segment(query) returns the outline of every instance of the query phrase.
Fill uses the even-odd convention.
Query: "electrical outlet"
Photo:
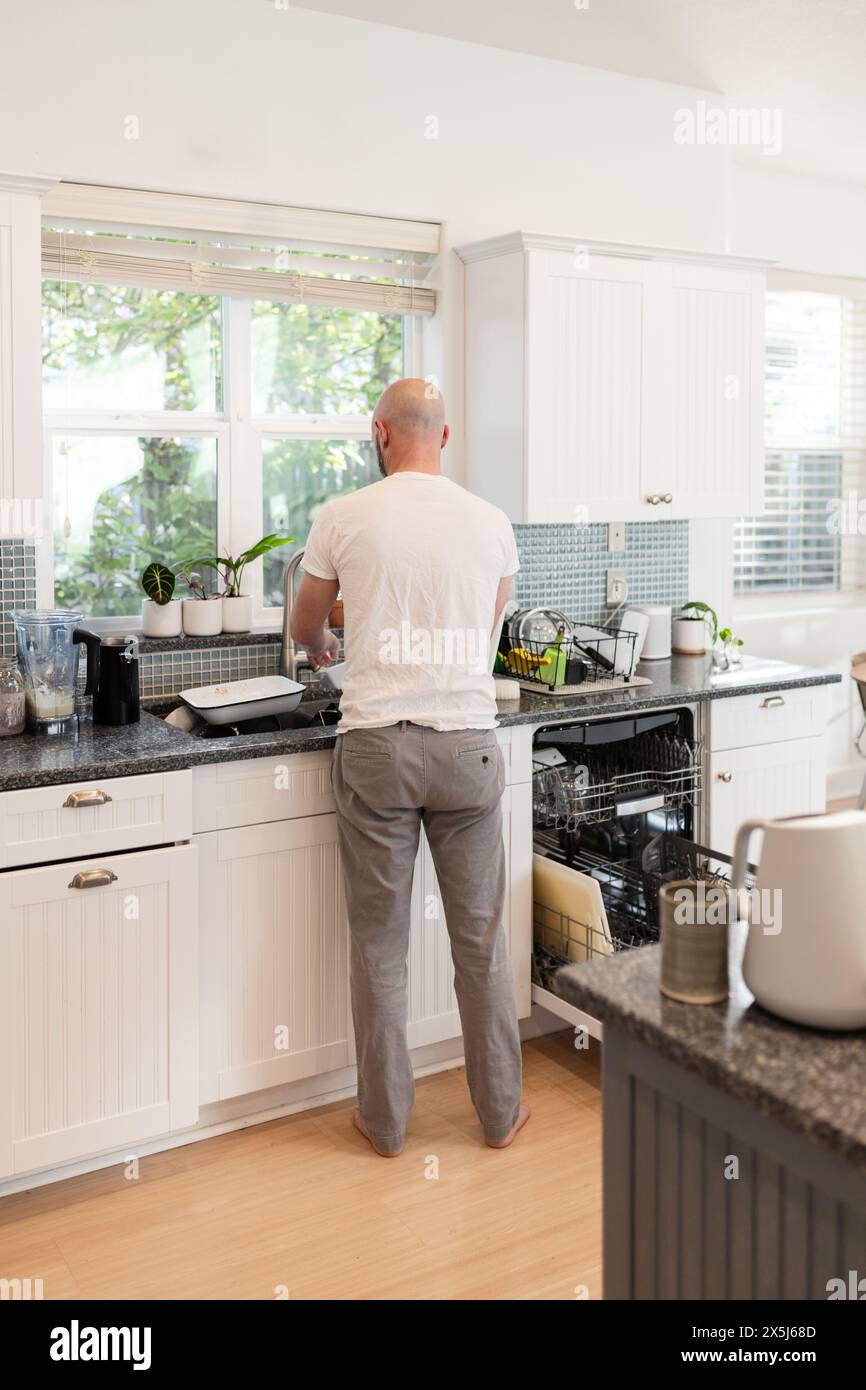
[[[607,595],[606,599],[608,607],[616,607],[625,602],[628,594],[628,586],[625,571],[621,570],[607,570]]]
[[[625,522],[611,522],[608,526],[608,551],[612,553],[622,553],[625,549]]]

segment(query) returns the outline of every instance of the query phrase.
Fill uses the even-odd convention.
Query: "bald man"
[[[519,565],[513,531],[505,514],[442,476],[439,455],[450,437],[441,393],[425,381],[410,378],[390,385],[376,406],[371,432],[383,480],[327,503],[316,516],[307,543],[291,631],[317,669],[338,656],[338,641],[324,624],[339,590],[344,602],[346,668],[332,775],[351,936],[351,996],[357,1055],[359,1108],[353,1122],[382,1157],[401,1153],[415,1086],[407,1044],[407,967],[413,875],[422,824],[433,857],[451,946],[470,1094],[488,1145],[506,1148],[530,1115],[521,1101],[521,1053],[503,918],[506,877],[500,806],[504,785],[503,759],[497,742],[491,642]],[[428,929],[433,930],[441,908],[437,902]]]

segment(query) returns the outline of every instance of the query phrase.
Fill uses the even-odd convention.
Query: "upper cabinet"
[[[466,266],[467,482],[472,489],[502,507],[514,522],[553,522],[737,516],[760,511],[763,505],[764,262],[513,235],[459,249]]]

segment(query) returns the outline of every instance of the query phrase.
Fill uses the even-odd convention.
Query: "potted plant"
[[[182,599],[182,612],[183,630],[186,635],[199,637],[218,635],[222,630],[222,604],[218,593],[208,594],[200,575],[193,570],[185,570],[178,576],[186,585],[190,595]]]
[[[281,536],[274,533],[265,536],[258,542],[236,556],[206,556],[189,563],[196,567],[207,567],[217,571],[225,586],[222,598],[223,619],[222,630],[227,633],[245,632],[250,630],[252,623],[252,597],[242,591],[243,577],[246,566],[267,553],[296,539],[290,536]]]
[[[154,561],[148,565],[141,575],[140,584],[146,596],[142,604],[142,626],[145,637],[166,638],[180,636],[182,627],[181,602],[173,598],[175,586],[175,576],[172,570],[160,562]]]
[[[704,655],[707,648],[706,635],[709,630],[714,648],[718,638],[718,618],[714,610],[708,605],[700,601],[691,601],[683,605],[679,613],[673,618],[672,633],[672,649],[674,653],[686,655]]]

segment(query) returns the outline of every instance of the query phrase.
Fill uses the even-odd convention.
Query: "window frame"
[[[799,612],[806,613],[821,609],[830,610],[862,605],[866,591],[866,548],[863,537],[842,534],[840,546],[840,575],[859,569],[865,577],[862,587],[842,581],[839,588],[766,590],[737,593],[734,588],[733,559],[730,579],[733,614],[740,617],[782,615],[790,617]],[[836,296],[866,302],[866,279],[826,275],[779,267],[771,269],[767,277],[767,292],[799,291]],[[804,444],[798,441],[775,441],[771,446],[764,440],[764,454],[790,452],[840,452],[843,456],[847,453],[866,452],[866,446],[858,450],[852,449],[846,441]],[[866,490],[866,462],[863,466],[863,485]]]
[[[56,436],[175,436],[215,438],[217,454],[217,548],[235,553],[259,539],[264,528],[262,442],[267,439],[303,440],[321,438],[357,441],[370,440],[371,420],[367,415],[252,415],[251,300],[223,296],[221,302],[223,408],[221,412],[177,411],[131,412],[43,409],[43,498],[45,503],[44,544],[37,549],[37,600],[40,606],[54,607],[54,514],[53,443]],[[281,628],[283,607],[264,605],[262,563],[248,570],[247,585],[253,600],[252,632],[272,632]],[[423,330],[414,315],[402,315],[402,375],[422,376]],[[142,626],[140,611],[124,617],[85,616],[89,628],[102,635],[123,635]]]

